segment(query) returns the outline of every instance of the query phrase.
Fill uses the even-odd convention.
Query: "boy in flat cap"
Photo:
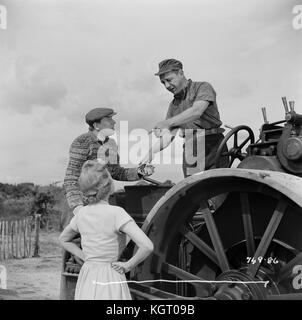
[[[159,122],[155,125],[153,130],[156,136],[162,139],[154,146],[152,151],[141,163],[146,163],[152,160],[153,154],[163,149],[169,145],[174,138],[178,130],[181,129],[182,136],[185,139],[183,157],[183,172],[185,177],[201,171],[213,168],[218,165],[213,162],[218,148],[224,137],[223,133],[224,129],[219,127],[223,124],[221,123],[216,101],[216,93],[211,85],[207,82],[195,82],[191,80],[187,80],[183,71],[183,66],[180,61],[173,59],[167,59],[159,62],[159,71],[154,75],[159,76],[161,83],[175,96],[169,106],[165,120]],[[218,167],[224,167],[227,163],[227,157],[222,157],[219,161]],[[203,152],[198,152],[201,143],[200,136],[203,140],[204,148]],[[188,161],[188,155],[190,155],[194,161]]]
[[[111,108],[96,108],[91,110],[87,113],[85,118],[86,122],[89,126],[89,131],[79,136],[72,142],[69,153],[70,157],[64,180],[64,186],[69,207],[72,209],[74,214],[85,204],[85,198],[83,198],[79,188],[78,181],[84,161],[98,159],[102,164],[106,164],[107,168],[113,179],[123,181],[134,181],[139,180],[144,176],[148,176],[152,174],[154,170],[153,166],[140,167],[136,168],[125,168],[120,166],[119,161],[118,149],[115,140],[108,137],[114,133],[115,120],[112,117],[116,114]]]

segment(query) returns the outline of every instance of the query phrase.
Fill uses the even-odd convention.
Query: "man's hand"
[[[149,164],[143,164],[139,166],[137,170],[138,174],[142,175],[143,177],[145,176],[149,176],[153,174],[154,172],[155,167]]]
[[[169,129],[171,125],[170,121],[169,120],[169,119],[161,121],[160,121],[157,123],[156,124],[154,127],[154,129]]]
[[[159,138],[170,132],[169,127],[170,129],[170,124],[169,120],[165,120],[157,123],[152,130],[157,138]]]
[[[73,214],[76,215],[78,211],[82,208],[83,208],[83,205],[80,205],[78,206],[73,210]]]

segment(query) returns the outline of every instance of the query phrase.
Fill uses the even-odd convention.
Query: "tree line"
[[[0,183],[0,219],[11,219],[20,218],[26,216],[40,214],[41,216],[40,223],[41,223],[40,227],[49,229],[62,229],[62,225],[61,221],[63,217],[67,215],[69,210],[65,197],[63,188],[56,184],[52,184],[45,186],[36,185],[33,183],[22,183],[16,184]]]

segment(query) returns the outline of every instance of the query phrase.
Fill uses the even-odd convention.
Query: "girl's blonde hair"
[[[113,194],[114,188],[113,181],[110,174],[106,168],[106,165],[100,163],[96,160],[87,160],[83,165],[81,173],[78,181],[81,192],[82,191],[83,195],[87,197],[89,204],[97,203],[101,200],[106,199],[112,192]]]

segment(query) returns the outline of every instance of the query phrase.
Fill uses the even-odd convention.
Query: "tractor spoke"
[[[162,271],[163,271],[171,275],[173,275],[182,280],[187,280],[193,282],[190,282],[193,286],[198,287],[199,290],[202,290],[202,294],[207,297],[212,290],[212,286],[211,283],[206,281],[205,279],[193,274],[186,271],[171,264],[164,262],[162,264]]]
[[[250,139],[250,137],[247,137],[239,146],[238,148],[241,149],[242,149],[242,148]]]
[[[224,272],[230,270],[228,261],[224,250],[223,245],[221,240],[214,220],[212,214],[207,205],[204,200],[203,201],[200,208],[205,211],[204,212],[204,217],[209,234],[218,260],[219,261],[219,265],[222,271]]]
[[[235,159],[235,157],[231,156],[231,158],[230,162],[229,167],[231,167]]]
[[[180,231],[186,239],[187,239],[198,249],[204,254],[212,261],[218,266],[219,266],[219,262],[218,261],[217,256],[214,250],[209,246],[193,232],[183,227]]]
[[[265,257],[268,248],[279,225],[287,207],[287,203],[283,200],[280,200],[278,203],[269,223],[266,229],[254,256],[257,262],[255,264],[251,264],[248,269],[248,273],[253,277],[255,277],[262,261],[262,259],[259,261],[258,257]]]
[[[292,274],[293,268],[297,265],[302,265],[302,253],[299,253],[296,257],[291,260],[279,270],[278,279],[278,281],[279,283],[286,279],[290,278]]]
[[[250,207],[249,201],[247,193],[240,193],[241,206],[242,210],[242,217],[243,221],[244,231],[246,242],[247,253],[248,257],[253,257],[255,252],[255,244],[254,237],[252,220],[251,216]]]
[[[234,135],[234,148],[238,148],[238,132],[235,132]]]

